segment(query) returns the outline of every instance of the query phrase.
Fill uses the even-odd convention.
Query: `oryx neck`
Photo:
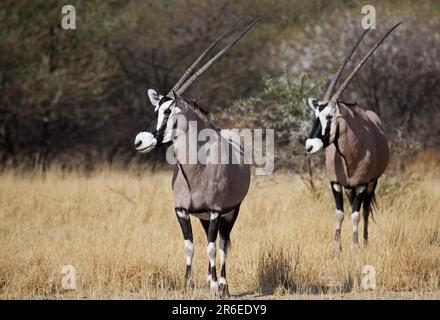
[[[360,159],[360,155],[358,151],[362,145],[361,137],[357,134],[355,129],[359,124],[356,118],[356,111],[354,108],[345,106],[344,104],[339,104],[340,109],[345,108],[342,113],[342,114],[338,116],[337,121],[336,138],[335,136],[334,144],[338,154],[344,161],[346,168],[347,174],[349,177],[351,172],[352,173],[357,163]]]
[[[207,118],[207,117],[193,106],[189,106],[187,111],[177,115],[175,124],[174,125],[174,131],[173,146],[176,159],[180,164],[180,166],[184,167],[191,162],[191,166],[196,164],[195,161],[190,161],[191,157],[197,157],[197,153],[200,145],[207,142],[199,142],[198,140],[200,132],[205,129],[210,129],[215,132],[219,132],[216,128]]]

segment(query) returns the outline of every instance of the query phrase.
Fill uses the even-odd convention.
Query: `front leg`
[[[176,208],[175,211],[184,236],[184,251],[186,260],[185,287],[193,286],[192,275],[192,261],[194,253],[193,238],[191,223],[189,214],[185,209]]]
[[[208,239],[209,230],[209,226],[210,222],[211,221],[207,220],[200,219],[200,221],[205,232],[207,239]],[[209,285],[210,285],[212,277],[211,276],[211,270],[210,263],[208,260],[208,274],[206,282],[208,286]]]
[[[211,275],[210,287],[217,295],[218,291],[218,283],[216,271],[216,243],[217,235],[219,230],[220,218],[220,214],[217,212],[211,212],[207,239],[208,237],[207,254],[209,259]]]
[[[342,251],[341,238],[341,229],[342,223],[344,219],[343,196],[342,191],[342,186],[338,183],[332,182],[331,185],[334,198],[336,206],[336,210],[335,219],[336,225],[334,249],[334,254],[337,255]]]

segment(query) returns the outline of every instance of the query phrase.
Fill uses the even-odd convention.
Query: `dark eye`
[[[332,118],[332,116],[331,115],[327,115],[326,118],[326,120],[331,120]]]

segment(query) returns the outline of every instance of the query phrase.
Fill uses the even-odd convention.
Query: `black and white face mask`
[[[174,117],[176,113],[175,102],[172,98],[160,95],[154,90],[150,89],[148,93],[150,101],[155,108],[156,117],[150,122],[145,131],[140,132],[135,139],[135,146],[136,150],[142,153],[146,153],[152,150],[157,146],[170,142],[173,136],[173,125]]]
[[[314,110],[315,114],[315,119],[309,137],[306,141],[306,152],[310,154],[315,153],[320,150],[328,146],[333,143],[336,135],[337,127],[336,123],[337,115],[337,106],[333,107],[326,103],[324,104],[314,99],[309,98],[308,101],[310,107]]]

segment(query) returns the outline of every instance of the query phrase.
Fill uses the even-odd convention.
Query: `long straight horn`
[[[352,56],[364,37],[368,32],[371,29],[366,29],[359,38],[356,43],[353,47],[348,55],[347,55],[335,74],[334,75],[324,96],[322,102],[327,103],[330,98],[334,88],[344,69]]]
[[[211,59],[194,74],[176,91],[179,95],[183,94],[184,91],[202,74],[219,59],[235,44],[243,37],[260,21],[263,16],[259,16],[258,18],[254,20],[251,24],[247,26],[245,30],[241,33],[228,45],[224,48]]]
[[[361,68],[365,63],[367,60],[375,51],[390,34],[403,22],[401,21],[389,30],[375,46],[374,45],[366,55],[358,64],[348,77],[339,88],[336,93],[335,93],[331,99],[331,103],[336,103],[339,98],[350,83],[353,79],[356,74]]]
[[[176,83],[170,91],[168,95],[172,92],[177,90],[191,74],[196,67],[207,54],[225,37],[229,35],[236,27],[238,23],[241,19],[243,17],[239,17],[228,29],[211,43],[201,54],[185,72],[181,77]]]

